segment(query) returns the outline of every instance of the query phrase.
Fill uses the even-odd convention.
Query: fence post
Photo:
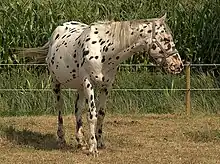
[[[191,103],[190,88],[190,64],[189,61],[186,65],[186,111],[187,115],[190,115],[191,113]]]

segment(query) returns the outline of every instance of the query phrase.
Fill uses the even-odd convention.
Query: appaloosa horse
[[[97,147],[105,146],[102,139],[102,126],[105,113],[105,106],[107,97],[112,87],[119,64],[133,55],[137,52],[143,51],[148,52],[149,55],[168,72],[174,74],[180,73],[183,68],[183,64],[176,48],[169,28],[165,22],[166,15],[162,16],[164,17],[144,20],[121,21],[115,22],[116,21],[99,22],[88,25],[78,22],[73,21],[65,23],[61,26],[58,26],[53,33],[50,40],[44,46],[39,48],[25,49],[20,53],[26,56],[33,56],[38,55],[39,58],[45,60],[47,64],[53,80],[53,90],[56,96],[57,103],[56,107],[58,111],[58,131],[57,129],[58,140],[61,145],[65,143],[63,123],[62,113],[63,111],[63,99],[61,95],[61,88],[70,88],[77,89],[78,93],[75,106],[76,128],[76,139],[80,147],[84,148],[86,144],[84,137],[81,112],[85,102],[88,106],[88,114],[87,118],[89,123],[90,132],[89,143],[89,152],[93,154],[98,154]],[[94,86],[100,88],[100,93],[96,103],[94,96]]]

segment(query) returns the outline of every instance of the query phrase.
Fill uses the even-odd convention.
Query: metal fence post
[[[186,111],[187,115],[190,115],[191,113],[191,103],[190,88],[190,63],[188,62],[186,66]]]

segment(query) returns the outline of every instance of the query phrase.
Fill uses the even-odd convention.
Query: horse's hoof
[[[86,150],[87,149],[87,145],[78,144],[77,147],[77,149]]]
[[[97,145],[97,148],[100,149],[105,149],[106,147],[104,143],[101,143]]]
[[[98,157],[99,153],[97,150],[92,150],[94,151],[88,151],[87,150],[86,155],[90,156],[91,155],[94,157]]]
[[[67,144],[65,140],[63,141],[58,141],[58,147],[59,149],[63,149],[66,148]]]

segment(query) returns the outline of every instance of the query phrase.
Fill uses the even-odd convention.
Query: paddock
[[[81,151],[77,150],[75,138],[73,136],[74,132],[75,122],[72,115],[67,115],[64,119],[66,124],[65,128],[68,147],[61,149],[57,149],[56,138],[56,129],[53,128],[57,125],[56,116],[41,116],[1,117],[0,122],[1,126],[0,151],[0,163],[45,163],[49,164],[60,163],[138,163],[173,163],[177,164],[181,163],[204,163],[211,164],[220,162],[220,126],[219,115],[207,115],[203,114],[190,116],[184,114],[162,115],[155,114],[139,115],[132,115],[108,114],[105,121],[104,136],[106,143],[106,148],[101,150],[98,158],[94,158],[86,155]]]

